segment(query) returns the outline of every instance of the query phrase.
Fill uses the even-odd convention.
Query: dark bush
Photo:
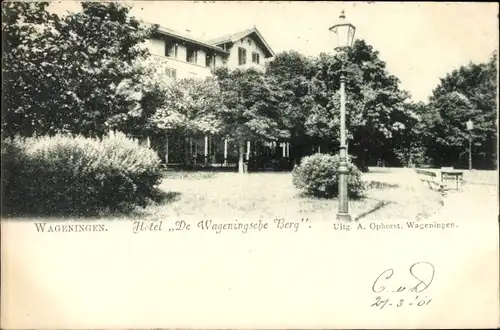
[[[51,137],[31,138],[23,140],[7,140],[2,143],[2,163],[6,177],[3,196],[3,211],[10,213],[48,214],[65,213],[91,214],[101,210],[124,210],[138,205],[145,206],[155,193],[156,186],[161,182],[160,160],[155,152],[139,145],[120,133],[100,140],[78,137],[59,136]]]
[[[300,165],[295,167],[292,173],[293,181],[294,186],[302,191],[306,194],[318,197],[334,197],[338,196],[338,177],[339,157],[326,154],[315,154],[310,156],[304,157],[301,161]],[[349,176],[348,183],[348,195],[352,198],[360,198],[367,188],[362,179],[362,174],[355,165],[349,162],[348,165]]]
[[[364,157],[352,157],[352,162],[361,172],[365,173],[369,171],[369,169],[367,161]]]
[[[23,169],[25,163],[26,165],[26,156],[21,139],[15,138],[17,139],[7,139],[1,142],[1,169],[2,167],[1,180],[2,210],[9,209],[14,205],[18,204],[22,199],[20,198],[16,188],[20,177],[24,176]]]

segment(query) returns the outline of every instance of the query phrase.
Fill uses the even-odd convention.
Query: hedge
[[[147,205],[149,199],[153,198],[161,178],[160,160],[154,151],[139,145],[121,133],[101,139],[95,139],[78,136],[58,136],[21,139],[7,139],[2,142],[2,178],[3,200],[2,211],[15,214],[26,213],[68,213],[91,214],[103,209],[120,210]]]

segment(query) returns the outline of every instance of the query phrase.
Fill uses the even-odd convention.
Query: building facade
[[[213,69],[217,67],[226,67],[231,70],[239,68],[243,69],[252,68],[264,71],[266,62],[273,58],[274,52],[256,27],[251,28],[214,39],[205,41],[193,37],[189,31],[183,32],[176,31],[163,27],[159,27],[157,34],[146,43],[150,53],[162,62],[166,68],[165,76],[169,79],[182,79],[186,78],[203,79],[210,76]],[[200,137],[171,135],[164,137],[148,138],[147,145],[155,149],[168,167],[202,166],[221,167],[235,165],[238,159],[237,148],[230,139],[218,136],[204,136]],[[264,143],[257,141],[248,141],[245,158],[248,162],[252,153],[258,153],[265,158],[270,158],[274,156],[287,157],[289,153],[289,145],[284,143]]]
[[[225,66],[231,69],[252,67],[264,70],[266,61],[273,57],[274,53],[256,27],[207,41],[203,41],[192,36],[189,31],[179,32],[163,27],[159,27],[157,34],[145,43],[152,55],[162,60],[168,68],[166,74],[173,79],[194,78],[205,78],[210,76],[212,68]]]

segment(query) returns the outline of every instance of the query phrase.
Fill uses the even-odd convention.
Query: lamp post
[[[467,130],[469,131],[469,152],[469,171],[472,171],[472,134],[473,124],[472,120],[469,119],[466,123]]]
[[[335,50],[340,53],[342,58],[341,62],[340,91],[340,147],[339,156],[340,160],[339,165],[339,206],[337,216],[337,220],[343,220],[350,221],[351,217],[349,213],[348,204],[348,173],[346,147],[346,114],[345,105],[346,101],[345,88],[345,79],[346,81],[344,66],[346,52],[353,44],[355,32],[355,27],[346,20],[344,12],[343,10],[336,24],[329,28],[330,34],[333,40],[337,44]]]

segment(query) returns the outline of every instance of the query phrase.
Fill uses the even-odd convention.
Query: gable
[[[235,43],[236,46],[246,48],[249,55],[250,56],[254,52],[259,54],[261,58],[266,58],[268,57],[266,53],[266,51],[263,46],[259,41],[258,39],[251,36],[248,36],[243,38],[236,42]]]
[[[251,40],[253,45],[254,43],[257,48],[261,50],[265,58],[269,58],[275,56],[273,51],[264,39],[258,30],[254,26],[254,28],[242,31],[225,36],[210,41],[211,44],[221,47],[225,44],[231,43],[232,44],[241,44],[241,41],[245,40],[246,41]]]

